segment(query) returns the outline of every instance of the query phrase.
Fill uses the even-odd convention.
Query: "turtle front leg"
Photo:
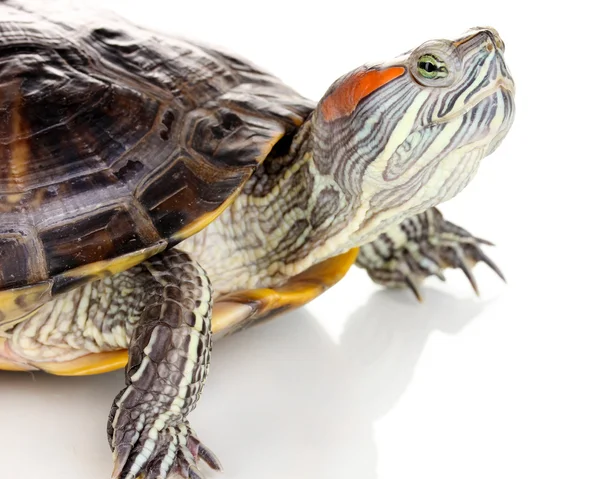
[[[141,309],[141,316],[133,332],[129,347],[129,359],[126,369],[126,386],[116,397],[108,420],[108,436],[115,464],[112,479],[133,479],[139,477],[150,479],[178,477],[198,479],[203,476],[198,468],[198,462],[202,461],[213,469],[220,470],[218,459],[199,440],[186,419],[189,412],[195,408],[208,372],[212,343],[211,333],[212,287],[204,270],[185,253],[172,249],[145,262],[139,275],[140,305],[131,309]]]
[[[444,281],[443,269],[448,268],[458,268],[463,271],[476,293],[479,294],[477,283],[471,271],[472,267],[479,262],[485,263],[504,280],[502,272],[482,250],[480,245],[492,245],[489,241],[474,237],[467,231],[445,220],[438,209],[432,208],[423,213],[407,219],[393,228],[379,236],[376,240],[361,247],[356,265],[367,270],[369,275],[376,283],[392,288],[410,288],[420,302],[422,298],[418,286],[426,278],[433,275]]]

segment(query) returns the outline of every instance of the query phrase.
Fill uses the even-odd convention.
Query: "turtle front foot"
[[[447,268],[461,268],[477,295],[480,291],[471,269],[479,262],[486,263],[502,280],[506,280],[499,268],[481,249],[481,245],[493,245],[489,241],[474,237],[467,231],[445,220],[439,210],[433,208],[423,213],[407,219],[392,229],[380,235],[376,240],[361,247],[356,265],[367,270],[369,275],[376,283],[392,288],[409,288],[420,302],[422,297],[418,287],[428,276],[435,276],[445,282],[443,270]]]
[[[112,479],[199,479],[207,476],[201,472],[204,464],[215,470],[221,469],[217,458],[198,440],[185,417],[196,407],[208,372],[212,345],[211,321],[212,313],[212,288],[205,271],[186,254],[176,249],[171,249],[147,260],[136,277],[142,310],[130,340],[128,363],[125,372],[126,386],[115,399],[109,416],[107,432],[115,463]]]
[[[177,425],[166,427],[159,432],[155,429],[149,428],[142,431],[137,438],[133,437],[129,443],[122,443],[113,452],[115,466],[111,479],[203,479],[208,476],[201,470],[206,469],[205,465],[213,470],[220,471],[221,466],[216,456],[207,448],[203,445],[187,422],[182,422]]]

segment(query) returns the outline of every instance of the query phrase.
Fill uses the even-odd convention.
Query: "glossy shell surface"
[[[16,319],[51,297],[105,274],[116,274],[201,230],[224,209],[281,138],[289,137],[311,112],[312,104],[272,76],[229,52],[140,27],[105,12],[63,10],[48,3],[0,2],[0,326]]]

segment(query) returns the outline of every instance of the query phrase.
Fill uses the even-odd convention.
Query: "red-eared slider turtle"
[[[434,206],[456,195],[472,179],[481,160],[496,149],[514,120],[513,83],[504,61],[504,44],[493,28],[476,28],[454,40],[432,40],[390,61],[362,66],[335,81],[317,104],[307,100],[273,76],[232,53],[140,27],[111,14],[84,10],[61,10],[51,2],[2,1],[0,11],[0,369],[40,370],[63,375],[93,374],[125,367],[126,386],[115,398],[108,420],[108,436],[115,463],[113,479],[200,477],[203,464],[219,469],[217,458],[199,440],[185,417],[197,404],[208,370],[213,334],[224,334],[307,302],[337,282],[356,260],[380,284],[417,290],[419,281],[448,267],[461,267],[473,282],[469,267],[482,260],[496,269],[480,248],[481,241],[445,220]]]

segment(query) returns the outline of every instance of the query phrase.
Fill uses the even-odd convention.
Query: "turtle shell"
[[[200,231],[228,206],[248,178],[282,138],[289,139],[314,106],[275,77],[238,57],[219,49],[140,27],[106,12],[58,8],[54,2],[7,2],[0,2],[0,331],[55,295],[99,277],[120,272]]]

